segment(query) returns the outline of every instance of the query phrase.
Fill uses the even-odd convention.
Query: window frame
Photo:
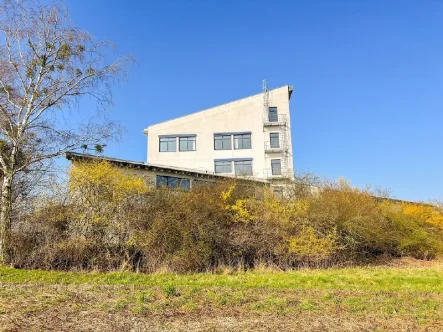
[[[230,133],[229,135],[225,134],[214,134],[214,150],[232,150],[232,136]],[[225,148],[224,146],[224,142],[227,141],[227,137],[229,137],[229,148]],[[221,141],[221,148],[217,148],[217,144],[216,143],[217,141]]]
[[[179,151],[182,152],[196,151],[196,136],[179,136]],[[182,150],[181,146],[182,140],[185,140],[186,145],[187,149],[186,150]],[[189,143],[191,143],[191,147],[194,149],[189,149]]]
[[[246,133],[248,134],[235,134],[233,135],[234,143],[234,150],[251,149],[252,149],[252,137],[251,133]],[[249,146],[245,147],[244,148],[245,142],[249,141]],[[240,147],[236,147],[236,140],[239,144],[237,145]],[[245,138],[245,137],[249,137],[250,138]]]
[[[232,161],[230,160],[215,160],[214,163],[214,173],[219,174],[232,174]],[[217,171],[217,167],[223,167],[223,169],[224,171],[220,172]],[[225,168],[229,163],[229,171],[225,171],[225,169]],[[224,165],[217,165],[217,163],[220,163]]]
[[[269,136],[270,140],[270,148],[272,148],[279,149],[280,147],[280,133],[278,132],[270,132]],[[274,140],[276,135],[277,142],[277,146],[273,146],[273,134],[274,136]]]
[[[271,174],[274,175],[282,175],[282,164],[281,159],[271,159]],[[277,167],[273,165],[276,162],[278,162],[279,166]],[[274,170],[279,170],[275,172],[274,171]]]
[[[284,195],[283,197],[283,188],[281,187],[273,187],[273,195],[279,199],[283,199]]]
[[[276,107],[269,107],[268,110],[268,121],[271,122],[278,122],[278,108]],[[275,118],[272,116],[275,115]]]
[[[169,136],[161,137],[160,135],[159,140],[159,152],[177,152],[177,137]],[[174,142],[174,150],[169,150],[169,147],[171,142]],[[167,148],[166,150],[162,150],[162,143],[167,143],[166,144]],[[163,139],[163,142],[162,141]]]
[[[156,175],[156,188],[167,187],[165,188],[174,189],[180,189],[183,191],[189,191],[191,188],[191,179],[185,178],[175,177],[164,175]]]
[[[234,160],[234,171],[235,175],[242,176],[252,176],[253,174],[253,161],[251,160]],[[246,166],[249,168],[250,166],[250,174],[245,172],[244,171]],[[238,172],[237,169],[239,168],[241,167],[243,168],[243,172]],[[249,163],[249,165],[244,165],[246,164],[244,163]]]

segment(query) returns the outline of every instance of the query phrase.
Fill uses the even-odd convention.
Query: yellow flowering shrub
[[[412,216],[421,220],[438,226],[443,227],[443,214],[441,210],[429,205],[421,204],[403,203],[402,205],[403,213],[408,216]]]
[[[233,193],[236,188],[236,184],[232,184],[228,189],[221,192],[221,198],[226,210],[230,211],[232,215],[232,220],[235,222],[247,223],[249,222],[256,221],[256,217],[251,210],[255,202],[253,198],[241,199],[236,199],[232,197]]]
[[[300,199],[282,200],[275,196],[268,188],[265,192],[263,201],[261,202],[261,206],[262,214],[264,220],[270,222],[276,222],[284,224],[288,224],[295,221],[299,219],[307,216],[310,205],[308,199]]]
[[[330,258],[332,254],[334,254],[337,248],[336,243],[338,237],[335,229],[323,237],[318,235],[313,227],[304,227],[298,235],[290,237],[288,241],[289,251],[292,254],[300,261],[312,262],[316,262]]]
[[[84,162],[76,163],[71,169],[69,174],[70,176],[69,191],[72,202],[81,206],[77,214],[78,218],[82,220],[105,225],[109,224],[112,220],[119,220],[118,214],[130,210],[129,201],[148,191],[148,187],[143,179],[131,174],[127,174],[120,168],[115,167],[105,160],[99,162]]]
[[[326,182],[317,189],[286,191],[284,197],[278,198],[269,187],[232,179],[194,186],[187,192],[148,188],[144,180],[125,168],[115,167],[106,162],[75,163],[70,172],[69,189],[57,194],[57,198],[44,203],[43,196],[37,209],[25,216],[26,220],[15,231],[15,265],[35,268],[92,269],[110,270],[124,268],[146,272],[162,271],[179,272],[197,272],[215,270],[221,266],[252,268],[259,264],[287,269],[310,266],[325,267],[351,263],[366,263],[382,255],[386,257],[410,256],[421,259],[430,259],[443,256],[443,228],[434,226],[442,223],[442,212],[437,207],[421,204],[402,204],[397,201],[377,198],[368,188],[360,190],[351,186],[348,181]]]
[[[129,195],[134,194],[141,194],[147,192],[148,188],[144,180],[131,174],[125,174],[121,168],[113,167],[108,161],[102,161],[98,162],[86,162],[78,163],[70,169],[70,189],[71,193],[94,194],[100,194],[100,199],[104,198],[115,201],[120,201]]]

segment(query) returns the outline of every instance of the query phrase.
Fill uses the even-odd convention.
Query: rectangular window
[[[251,149],[251,134],[240,134],[238,135],[234,135],[234,149]]]
[[[271,162],[272,175],[281,175],[281,159],[272,159]]]
[[[273,148],[280,148],[279,137],[279,133],[270,133],[270,147]]]
[[[161,176],[157,175],[156,178],[156,187],[158,188],[163,187],[167,187],[168,185],[168,177],[164,176]]]
[[[190,179],[174,177],[158,175],[156,177],[156,184],[157,188],[164,187],[170,188],[173,189],[180,189],[184,191],[189,191],[190,189]]]
[[[176,152],[176,137],[160,137],[159,140],[159,151],[162,152]]]
[[[196,149],[196,138],[195,136],[193,137],[179,137],[179,151],[195,151]]]
[[[268,112],[268,116],[269,122],[278,122],[278,118],[277,107],[269,107]]]
[[[281,199],[283,198],[283,188],[279,187],[274,187],[273,190],[274,195],[278,198]]]
[[[231,144],[231,135],[214,135],[214,149],[217,150],[230,150],[232,149]]]
[[[232,162],[230,161],[216,161],[214,162],[215,166],[215,173],[232,173]]]
[[[252,175],[252,160],[245,160],[243,161],[236,161],[234,162],[235,166],[235,174],[238,175],[243,176]]]

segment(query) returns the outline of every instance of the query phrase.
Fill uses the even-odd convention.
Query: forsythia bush
[[[295,255],[300,262],[305,262],[307,263],[323,261],[331,257],[337,250],[337,245],[338,237],[335,230],[332,231],[325,236],[319,236],[312,227],[307,227],[302,229],[298,235],[290,238],[288,244],[290,253]]]
[[[325,182],[315,190],[309,189],[309,183],[294,183],[288,187],[288,196],[277,198],[269,188],[240,181],[228,180],[214,184],[200,185],[187,192],[149,188],[144,180],[121,168],[116,168],[105,162],[75,164],[70,171],[69,188],[41,204],[15,223],[13,231],[14,241],[13,256],[15,266],[50,269],[94,269],[105,270],[126,269],[150,272],[161,270],[181,273],[210,270],[223,266],[251,268],[257,263],[288,269],[306,266],[324,267],[346,264],[356,264],[372,260],[381,255],[396,257],[406,255],[424,259],[431,259],[443,255],[443,215],[442,210],[432,205],[399,203],[375,198],[369,189],[358,190],[345,181]]]
[[[439,226],[443,228],[443,212],[442,210],[430,205],[419,204],[405,203],[402,204],[403,208],[403,213],[408,216],[412,216],[418,218],[423,221]]]
[[[106,161],[99,162],[85,162],[74,165],[70,171],[70,177],[69,192],[71,205],[77,212],[73,214],[71,225],[76,233],[83,236],[90,237],[102,242],[106,238],[110,238],[116,240],[120,244],[127,240],[128,228],[129,226],[128,219],[133,217],[133,208],[148,191],[148,187],[144,180],[129,173],[126,174],[123,170],[112,166]]]
[[[231,212],[233,222],[248,222],[256,220],[255,216],[254,216],[250,210],[254,202],[254,198],[242,199],[236,199],[232,197],[234,191],[236,187],[234,183],[226,190],[222,191],[221,196],[222,201],[225,205],[225,209]]]

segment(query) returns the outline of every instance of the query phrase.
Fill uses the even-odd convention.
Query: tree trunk
[[[10,255],[11,229],[11,218],[12,196],[12,176],[6,176],[6,174],[3,178],[0,206],[0,265],[4,265],[10,263]]]

